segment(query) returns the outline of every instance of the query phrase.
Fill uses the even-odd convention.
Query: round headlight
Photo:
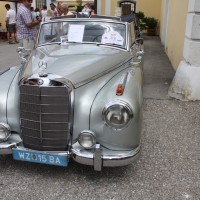
[[[87,149],[93,148],[96,143],[96,138],[95,133],[89,130],[85,131],[82,131],[79,136],[78,139],[79,144],[83,147]]]
[[[105,109],[104,107],[103,113],[103,117],[106,124],[115,129],[121,129],[125,127],[133,116],[133,114],[132,110],[128,104],[124,102],[120,101],[109,104]]]
[[[10,127],[9,125],[4,123],[0,123],[0,141],[3,142],[1,141],[6,141],[10,135],[11,134]]]

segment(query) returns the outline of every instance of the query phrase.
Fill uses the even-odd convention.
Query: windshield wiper
[[[53,42],[49,42],[47,43],[39,44],[38,46],[52,45],[56,45],[54,44],[60,45],[62,43],[60,42],[55,42],[51,43]]]
[[[120,45],[112,43],[96,43],[97,46],[112,46],[116,47],[125,48],[121,45]]]

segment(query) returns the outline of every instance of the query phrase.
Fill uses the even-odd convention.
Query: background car
[[[63,166],[67,166],[70,159],[82,164],[94,166],[95,170],[99,171],[104,167],[112,167],[130,164],[139,157],[141,146],[140,142],[142,121],[142,103],[143,99],[142,92],[142,61],[143,57],[142,38],[138,39],[134,14],[127,17],[116,17],[94,16],[90,18],[63,18],[53,19],[49,22],[42,23],[39,33],[36,48],[27,57],[27,50],[20,47],[18,51],[22,60],[22,65],[14,67],[0,73],[0,154],[12,154],[14,159],[24,161]]]

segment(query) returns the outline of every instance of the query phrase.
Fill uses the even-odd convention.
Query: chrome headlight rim
[[[93,131],[89,130],[85,130],[81,132],[78,137],[78,142],[80,145],[81,146],[85,149],[89,150],[90,149],[94,148],[96,144],[96,135]],[[84,146],[82,143],[81,138],[85,136],[90,136],[92,139],[92,145],[90,146]]]
[[[121,130],[127,128],[131,120],[134,116],[134,113],[132,107],[126,102],[122,100],[116,100],[112,101],[105,106],[102,112],[102,116],[103,120],[105,123],[107,125],[113,129],[116,130]],[[126,109],[129,116],[129,118],[128,122],[121,126],[117,126],[117,127],[115,126],[110,122],[106,119],[107,114],[106,114],[109,108],[113,107],[114,106],[121,106]]]
[[[0,138],[0,142],[4,142],[9,138],[11,134],[11,130],[9,125],[5,123],[1,122],[0,123],[0,129],[4,129],[4,131],[6,131],[5,137],[4,138]]]

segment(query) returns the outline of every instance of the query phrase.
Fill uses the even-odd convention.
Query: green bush
[[[144,23],[146,24],[147,28],[156,28],[158,24],[158,20],[152,17],[145,17],[143,20]]]
[[[145,13],[140,11],[136,13],[137,18],[140,20],[144,19],[145,15],[143,14]]]
[[[153,17],[147,17],[143,14],[145,13],[141,11],[137,12],[136,14],[140,28],[141,30],[145,30],[151,28],[149,29],[154,29],[156,28],[158,24],[158,20]]]
[[[82,0],[78,0],[76,1],[78,5],[77,6],[76,12],[81,12],[83,8],[83,4]]]

